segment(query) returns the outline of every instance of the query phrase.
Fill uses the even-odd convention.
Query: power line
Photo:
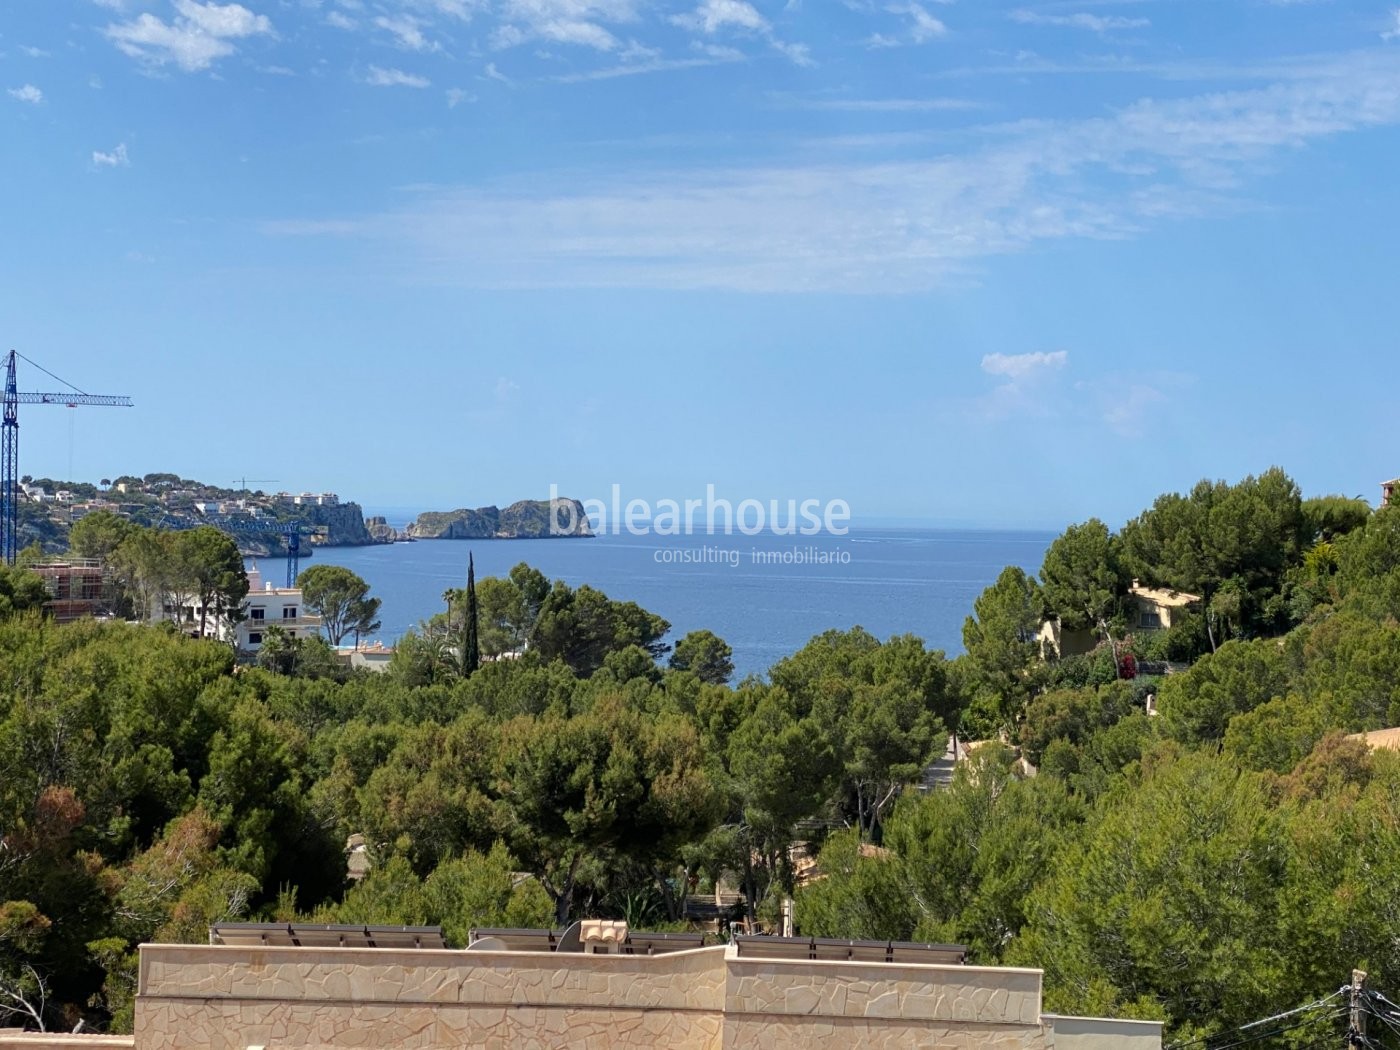
[[[1206,1050],[1223,1050],[1227,1047],[1239,1046],[1270,1035],[1315,1023],[1320,1017],[1311,1018],[1299,1025],[1272,1031],[1256,1037],[1238,1042],[1211,1046],[1216,1040],[1229,1038],[1232,1034],[1245,1032],[1250,1029],[1323,1008],[1349,990],[1349,986],[1344,986],[1335,992],[1313,1002],[1238,1026],[1225,1032],[1171,1044],[1166,1050],[1186,1050],[1191,1047],[1199,1046]],[[1331,1019],[1338,1015],[1335,1011],[1346,1012],[1346,1007],[1336,1006],[1333,1013],[1326,1015],[1326,1019]]]

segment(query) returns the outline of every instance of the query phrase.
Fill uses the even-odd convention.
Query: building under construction
[[[76,558],[64,558],[30,566],[31,570],[43,578],[49,594],[49,600],[44,603],[44,612],[56,623],[67,623],[86,617],[98,617],[110,614],[110,578],[102,562],[96,559]]]

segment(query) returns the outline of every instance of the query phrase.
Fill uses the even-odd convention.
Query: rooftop
[[[1202,601],[1201,596],[1182,591],[1171,589],[1143,586],[1138,579],[1134,579],[1129,591],[1131,595],[1149,600],[1160,606],[1172,608],[1187,606]]]

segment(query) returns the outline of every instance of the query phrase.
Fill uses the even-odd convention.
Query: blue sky
[[[1055,527],[1093,515],[1119,522],[1163,491],[1283,465],[1311,493],[1365,494],[1400,471],[1393,391],[1400,387],[1396,276],[1400,267],[1400,9],[1388,2],[1188,0],[926,2],[682,0],[49,0],[9,5],[0,18],[0,218],[0,340],[86,390],[132,394],[135,410],[31,408],[21,416],[21,471],[88,478],[161,470],[212,480],[269,479],[263,488],[333,489],[369,505],[470,506],[545,495],[551,483],[580,497],[691,498],[711,483],[730,499],[846,499],[856,517]],[[21,387],[48,390],[54,383],[22,362]]]

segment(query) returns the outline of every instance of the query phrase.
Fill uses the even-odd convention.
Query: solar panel
[[[654,955],[701,948],[705,942],[705,935],[701,933],[661,933],[631,932],[623,948],[624,953],[635,955]]]
[[[478,941],[488,939],[505,945],[504,948],[492,948],[488,950],[528,951],[553,952],[561,935],[555,931],[531,929],[493,928],[475,928],[470,931],[470,941],[469,948]]]
[[[793,938],[758,935],[734,935],[733,941],[741,958],[795,959],[948,965],[962,965],[966,963],[967,948],[963,946],[909,942],[863,941],[828,938]]]
[[[329,924],[225,923],[210,926],[210,943],[215,945],[281,947],[340,947],[406,949],[446,949],[441,927],[408,927]]]

